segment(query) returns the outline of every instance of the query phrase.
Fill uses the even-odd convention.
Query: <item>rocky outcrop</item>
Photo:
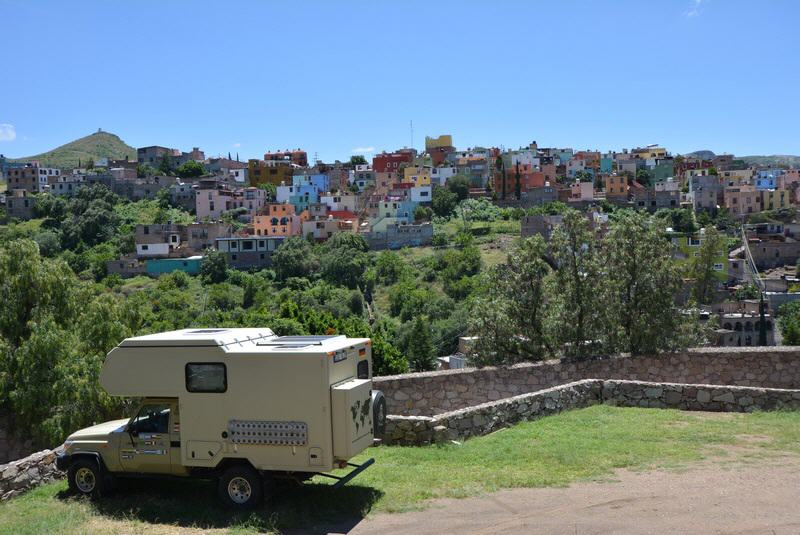
[[[64,473],[56,469],[55,464],[56,450],[44,450],[23,458],[0,466],[0,501],[9,499],[37,486],[42,484],[51,482],[64,477]]]

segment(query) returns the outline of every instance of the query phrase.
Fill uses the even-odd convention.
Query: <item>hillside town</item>
[[[703,244],[707,227],[720,229],[728,239],[719,241],[713,265],[715,284],[703,314],[719,318],[714,343],[724,346],[774,345],[781,342],[770,313],[799,295],[796,266],[800,253],[800,224],[795,219],[795,208],[800,201],[800,169],[783,166],[755,167],[732,155],[695,154],[674,156],[664,147],[652,145],[613,152],[542,147],[535,142],[519,149],[456,147],[451,134],[425,138],[424,151],[406,147],[373,155],[370,162],[362,155],[331,163],[311,160],[303,149],[266,152],[262,158],[245,161],[230,157],[207,157],[197,146],[188,152],[161,146],[138,147],[136,160],[100,159],[72,169],[46,168],[35,161],[11,162],[0,155],[0,168],[8,188],[0,202],[8,220],[24,221],[37,216],[37,205],[46,196],[70,197],[83,187],[99,183],[129,201],[162,199],[192,215],[194,221],[140,224],[135,227],[135,251],[107,262],[107,272],[125,278],[140,275],[157,276],[175,271],[198,274],[207,251],[220,251],[232,269],[255,270],[270,267],[272,255],[286,239],[297,236],[321,243],[340,232],[361,235],[372,251],[432,245],[444,193],[457,188],[463,197],[512,209],[512,216],[521,220],[521,237],[542,235],[547,241],[562,219],[561,207],[570,207],[585,213],[591,228],[600,235],[607,229],[609,213],[626,208],[669,215],[675,223],[667,227],[665,237],[672,242],[675,259],[689,262]],[[446,366],[464,365],[456,355],[441,362]]]

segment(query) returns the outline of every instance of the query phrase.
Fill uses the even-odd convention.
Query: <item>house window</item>
[[[185,367],[185,379],[187,391],[193,393],[224,393],[227,389],[227,378],[226,367],[224,363],[187,363]]]
[[[713,267],[714,270],[717,271],[722,271],[723,269],[723,264],[721,263],[715,263]]]
[[[142,245],[141,248],[144,252],[145,251],[149,250],[149,246],[147,245]]]

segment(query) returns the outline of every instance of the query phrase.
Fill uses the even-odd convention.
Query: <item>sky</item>
[[[542,146],[613,150],[658,143],[679,154],[702,149],[738,154],[800,154],[800,2],[759,0],[471,1],[258,2],[181,0],[93,1],[0,0],[0,152],[12,158],[36,154],[103,128],[134,146],[163,145],[187,151],[197,145],[210,156],[238,153],[242,159],[262,157],[265,151],[301,147],[325,162],[409,146],[423,148],[425,135],[451,134],[457,147],[485,146],[520,147],[535,140]]]

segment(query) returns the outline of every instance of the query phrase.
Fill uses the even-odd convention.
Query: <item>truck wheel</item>
[[[95,461],[87,459],[81,459],[72,463],[68,471],[68,482],[69,488],[73,493],[90,496],[99,496],[105,487],[105,482],[104,475]]]
[[[223,503],[231,507],[243,509],[249,509],[257,506],[262,501],[263,495],[262,479],[258,472],[249,466],[241,465],[237,465],[229,468],[223,473],[218,482],[218,494]]]

